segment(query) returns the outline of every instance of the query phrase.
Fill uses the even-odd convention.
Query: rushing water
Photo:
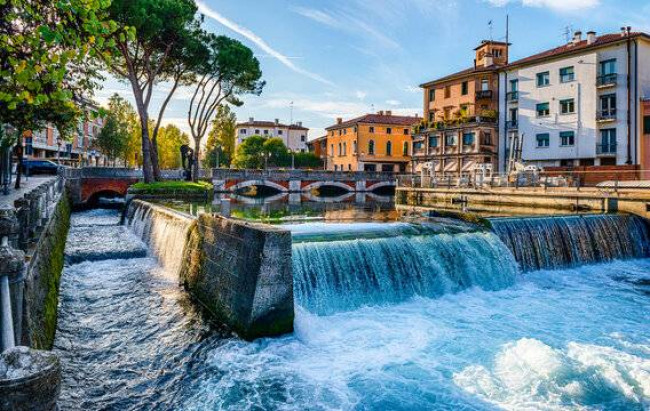
[[[59,327],[55,344],[65,366],[61,409],[162,410],[272,410],[276,409],[307,410],[554,409],[639,410],[650,408],[650,260],[642,259],[520,273],[514,257],[496,235],[470,232],[415,235],[403,227],[391,238],[340,238],[332,242],[301,242],[294,245],[297,307],[294,335],[246,342],[210,328],[192,308],[178,287],[152,257],[88,261],[66,266],[62,279]],[[140,238],[122,230],[112,212],[91,212],[75,215],[70,239],[82,236],[97,242],[90,227],[102,224],[120,233],[110,237],[98,231],[106,243],[142,245]],[[77,252],[72,239],[67,250],[69,257]]]

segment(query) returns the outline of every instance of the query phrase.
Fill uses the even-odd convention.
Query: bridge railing
[[[348,171],[301,170],[257,170],[247,169],[243,170],[225,169],[212,169],[212,178],[222,180],[243,180],[258,179],[281,180],[310,180],[347,181],[361,181],[365,180],[382,181],[390,181],[395,179],[395,174],[391,172]]]
[[[143,175],[141,170],[126,168],[96,167],[85,167],[81,168],[64,168],[59,171],[59,175],[65,178],[142,178]]]

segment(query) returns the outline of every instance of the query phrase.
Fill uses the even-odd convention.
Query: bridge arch
[[[396,186],[395,181],[383,181],[371,185],[366,188],[366,191],[370,192],[381,188],[388,187],[392,187]]]
[[[81,184],[81,203],[86,204],[91,200],[95,200],[102,194],[110,195],[116,197],[125,197],[130,186],[138,181],[138,179],[132,178],[90,178],[88,179],[84,179]]]
[[[307,185],[302,188],[302,192],[309,192],[314,189],[317,189],[323,187],[335,187],[343,189],[349,192],[354,191],[354,188],[347,184],[341,182],[333,181],[319,181]]]
[[[229,190],[234,193],[244,188],[254,186],[264,186],[272,188],[282,193],[288,192],[287,188],[279,184],[272,181],[266,180],[246,180],[248,181],[243,181],[235,184],[231,186]]]

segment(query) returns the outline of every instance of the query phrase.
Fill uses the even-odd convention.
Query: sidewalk
[[[27,178],[23,175],[21,179],[21,187],[19,190],[14,189],[15,177],[12,180],[10,187],[9,194],[5,195],[0,187],[0,207],[7,205],[7,204],[13,207],[15,200],[21,197],[25,194],[33,190],[33,189],[46,182],[57,178],[58,177],[49,175],[41,176],[32,176]]]

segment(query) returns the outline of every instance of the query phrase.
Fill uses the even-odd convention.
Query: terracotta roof
[[[368,114],[344,122],[327,127],[326,130],[331,130],[349,127],[359,123],[367,123],[384,124],[402,126],[411,126],[421,121],[420,117],[379,114]]]
[[[442,82],[448,81],[453,79],[466,77],[471,75],[479,73],[495,71],[503,67],[498,65],[492,65],[490,66],[472,67],[431,81],[424,83],[420,85],[421,88],[425,88]]]
[[[237,123],[236,128],[245,127],[250,127],[273,128],[287,128],[293,130],[310,130],[308,128],[294,124],[292,125],[288,125],[281,123],[276,123],[273,121],[254,121],[250,121],[239,123]]]
[[[650,40],[650,35],[640,32],[633,32],[628,36],[622,36],[621,33],[605,34],[597,37],[593,43],[589,44],[586,39],[575,43],[570,43],[539,53],[532,55],[510,63],[507,67],[508,68],[534,63],[543,60],[577,52],[600,47],[627,40],[628,38],[633,39],[643,37]]]

